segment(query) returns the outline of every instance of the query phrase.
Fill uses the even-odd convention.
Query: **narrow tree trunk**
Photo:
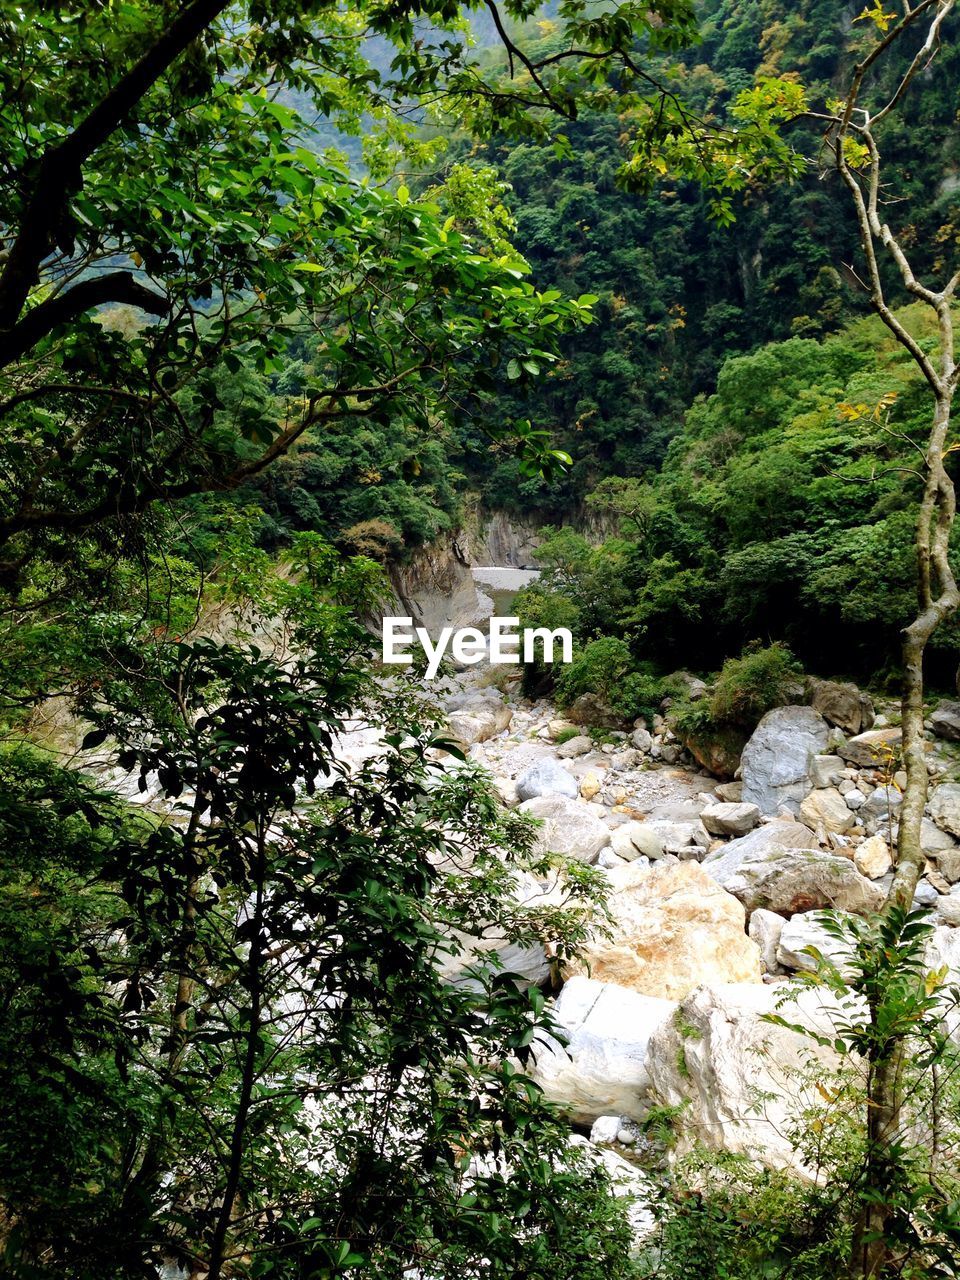
[[[232,1129],[223,1196],[212,1240],[206,1280],[221,1280],[227,1236],[239,1189],[253,1090],[257,1075],[257,1061],[260,1050],[260,1035],[263,1010],[263,976],[264,948],[263,922],[265,865],[264,838],[261,833],[256,876],[256,886],[247,974],[247,985],[250,996],[249,1019],[238,1101]]]
[[[949,547],[956,506],[954,486],[943,465],[950,423],[952,395],[952,390],[937,397],[934,419],[926,453],[925,484],[916,530],[918,614],[903,632],[902,734],[902,762],[907,775],[899,814],[896,868],[883,910],[910,909],[923,868],[922,823],[928,792],[928,776],[923,703],[924,686],[923,663],[928,643],[941,623],[957,612],[960,596],[949,563]],[[867,1092],[867,1149],[864,1176],[866,1194],[856,1230],[852,1258],[853,1274],[865,1280],[879,1280],[891,1259],[887,1230],[892,1211],[890,1200],[893,1152],[900,1136],[906,1042],[902,1038],[878,1048],[877,1059],[871,1063]],[[871,1020],[875,1022],[876,1010],[870,1009]]]

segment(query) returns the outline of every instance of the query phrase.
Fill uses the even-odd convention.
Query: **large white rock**
[[[884,898],[883,890],[861,875],[849,859],[819,850],[809,829],[801,824],[784,820],[767,823],[707,857],[701,865],[719,884],[740,899],[749,912],[761,907],[786,915],[823,907],[833,907],[859,913],[871,912],[879,908]]]
[[[646,1056],[651,1035],[673,1014],[676,1004],[577,975],[566,982],[553,1008],[554,1019],[568,1041],[565,1050],[553,1039],[538,1040],[530,1073],[549,1099],[561,1105],[575,1123],[590,1124],[600,1116],[613,1113],[641,1120],[649,1107],[645,1096],[650,1080]]]
[[[542,945],[536,944],[522,945],[508,939],[501,930],[494,927],[486,927],[481,935],[471,935],[459,930],[447,935],[459,948],[455,953],[445,952],[441,954],[438,967],[444,978],[453,985],[474,984],[475,980],[469,972],[470,968],[478,964],[490,964],[499,971],[515,974],[524,984],[539,985],[546,981],[550,974],[550,967]],[[511,896],[518,905],[526,905],[533,909],[541,907],[545,900],[543,888],[533,876],[525,872],[514,872],[510,889]]]
[[[662,1193],[649,1174],[614,1151],[596,1146],[580,1135],[574,1134],[569,1138],[570,1145],[581,1148],[590,1159],[598,1161],[605,1169],[610,1179],[611,1190],[615,1197],[628,1199],[626,1210],[635,1244],[639,1246],[656,1228],[657,1220],[650,1206]]]
[[[448,728],[452,737],[467,745],[486,741],[508,728],[512,719],[512,712],[508,706],[489,700],[476,700],[459,709],[452,711],[448,716]]]
[[[743,801],[757,805],[763,814],[773,815],[785,806],[796,814],[803,799],[812,787],[812,766],[814,757],[824,753],[829,739],[829,729],[825,720],[810,707],[786,706],[770,711],[763,717],[744,749],[741,760],[743,787]]]
[[[839,1065],[838,1056],[801,1033],[763,1021],[765,1016],[776,1015],[826,1036],[834,1037],[836,1009],[827,993],[820,988],[790,987],[795,999],[778,1009],[785,987],[748,984],[697,988],[649,1039],[648,1058],[652,1097],[661,1104],[680,1108],[676,1122],[681,1153],[700,1143],[712,1149],[743,1153],[770,1167],[804,1170],[789,1135],[806,1129],[810,1113],[828,1106],[815,1086],[821,1082],[829,1094],[829,1076]],[[811,1057],[817,1065],[811,1079]]]
[[[595,862],[599,853],[610,841],[610,832],[599,816],[599,809],[578,800],[556,795],[549,795],[527,800],[519,806],[520,811],[540,819],[544,824],[537,837],[538,847],[543,851],[553,852],[589,864]]]
[[[552,757],[546,757],[537,761],[521,773],[517,780],[517,790],[519,797],[523,801],[545,796],[564,796],[574,800],[579,794],[578,781]]]
[[[746,935],[744,907],[722,888],[695,862],[663,862],[646,868],[635,863],[610,871],[607,903],[613,922],[608,933],[588,941],[573,972],[586,969],[595,979],[666,999],[682,999],[705,980],[716,982],[761,982],[760,947]]]

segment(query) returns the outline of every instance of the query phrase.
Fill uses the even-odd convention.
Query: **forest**
[[[960,281],[960,15],[954,0],[840,6],[810,0],[26,0],[0,7],[0,1267],[12,1280],[842,1280],[925,1280],[960,1276],[960,592],[956,533],[956,291]],[[474,660],[448,638],[504,614],[526,634],[565,628],[573,643]],[[397,667],[380,643],[398,614],[445,646]]]

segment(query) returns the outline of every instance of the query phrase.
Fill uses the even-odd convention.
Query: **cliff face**
[[[489,617],[492,611],[492,601],[478,589],[471,572],[470,563],[458,534],[444,534],[432,543],[417,550],[408,562],[391,568],[389,575],[397,600],[396,612],[413,618],[414,625],[423,626],[434,636],[445,626],[464,627]]]
[[[517,520],[502,511],[484,512],[474,510],[468,514],[459,536],[465,554],[470,563],[474,565],[522,568],[535,567],[534,553],[541,540],[536,527]]]

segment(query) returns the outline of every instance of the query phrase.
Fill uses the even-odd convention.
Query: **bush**
[[[715,723],[736,726],[750,732],[769,710],[795,700],[798,681],[802,675],[802,670],[790,651],[778,642],[766,647],[749,646],[740,658],[727,660],[719,674],[709,706],[710,717]]]
[[[789,1275],[797,1280],[831,1280],[844,1273],[849,1251],[850,1222],[836,1204],[835,1192],[807,1184],[787,1173],[760,1169],[743,1156],[697,1151],[679,1163],[674,1184],[667,1190],[664,1203],[656,1207],[661,1227],[640,1257],[639,1273],[643,1280],[686,1280],[692,1276],[748,1280]]]
[[[556,693],[558,704],[569,707],[579,696],[589,692],[597,695],[618,709],[624,690],[624,682],[634,664],[629,648],[623,640],[613,636],[605,636],[591,642],[576,654],[572,663],[565,668],[558,682]]]

